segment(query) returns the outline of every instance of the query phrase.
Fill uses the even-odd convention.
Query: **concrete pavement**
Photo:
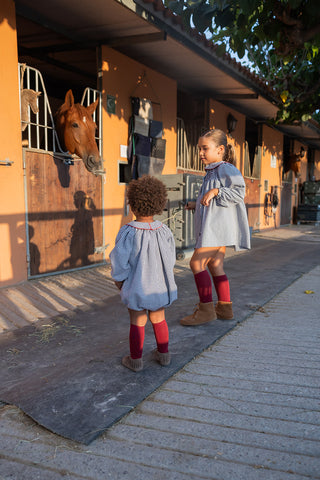
[[[78,309],[85,310],[103,301],[108,297],[119,294],[110,276],[110,267],[100,266],[72,272],[42,277],[21,283],[13,287],[0,288],[0,334],[53,318],[58,315],[70,315]],[[306,240],[312,242],[320,243],[320,228],[309,225],[294,225],[273,230],[265,231],[254,234],[252,241],[254,249],[262,247],[255,242],[262,239],[274,242],[282,242],[288,240]],[[187,266],[193,250],[186,250],[184,260],[177,262],[176,276],[180,273],[179,267]],[[236,253],[231,248],[227,250],[226,259],[243,253]]]
[[[319,349],[320,329],[319,311],[320,303],[320,265],[303,275],[221,339],[189,363],[124,418],[87,447],[57,436],[40,427],[13,406],[3,405],[0,409],[0,480],[49,480],[72,479],[101,480],[108,479],[152,480],[163,479],[176,480],[207,479],[240,480],[273,479],[277,480],[320,479],[320,353]],[[310,234],[310,241],[319,241],[319,231],[308,228],[284,229],[263,234],[279,241],[285,240],[287,236]],[[315,258],[315,266],[320,261]]]

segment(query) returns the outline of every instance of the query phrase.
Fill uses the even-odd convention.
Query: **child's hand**
[[[196,206],[196,202],[194,201],[191,201],[187,202],[187,203],[184,208],[187,210],[194,210]]]
[[[119,282],[121,281],[114,281],[115,284],[118,289],[121,290],[122,286],[124,282],[124,281]]]
[[[210,202],[214,197],[218,195],[219,191],[220,190],[216,188],[208,191],[202,198],[200,202],[201,204],[205,206],[209,206]]]

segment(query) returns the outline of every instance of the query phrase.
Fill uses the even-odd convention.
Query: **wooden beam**
[[[214,99],[220,101],[235,100],[239,100],[258,99],[259,94],[255,93],[249,93],[245,94],[222,94],[214,95]]]
[[[28,56],[40,60],[44,62],[55,66],[64,70],[70,71],[85,77],[91,80],[96,80],[97,76],[93,75],[86,71],[78,68],[70,64],[54,59],[47,55],[43,55],[39,53],[37,55],[31,54],[32,50],[25,47],[19,46],[18,49],[19,56]]]
[[[113,47],[117,47],[130,45],[134,44],[149,43],[159,41],[166,41],[167,37],[166,32],[159,32],[147,34],[136,35],[99,40],[99,44],[108,46]]]

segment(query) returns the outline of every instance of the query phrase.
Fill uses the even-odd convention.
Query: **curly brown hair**
[[[167,192],[166,187],[163,182],[154,177],[148,175],[144,175],[137,180],[132,180],[129,184],[127,194],[128,202],[135,215],[144,216],[152,216],[161,214],[166,205],[167,199]]]

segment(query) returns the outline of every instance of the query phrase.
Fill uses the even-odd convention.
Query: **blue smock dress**
[[[109,253],[112,267],[111,277],[117,281],[124,281],[120,294],[123,302],[127,307],[133,310],[140,311],[145,309],[153,311],[167,307],[177,298],[177,288],[174,278],[173,270],[176,258],[175,251],[175,242],[171,231],[166,225],[159,221],[147,223],[132,221],[121,228],[117,236],[114,249]]]
[[[196,243],[195,248],[208,247],[234,246],[234,250],[250,249],[250,234],[246,209],[244,202],[245,192],[245,183],[241,173],[235,166],[227,162],[218,162],[210,164],[206,168],[206,174],[203,181],[196,204],[195,215],[195,227]],[[205,193],[214,188],[220,189],[218,195],[211,200],[209,206],[203,206],[200,202]]]

